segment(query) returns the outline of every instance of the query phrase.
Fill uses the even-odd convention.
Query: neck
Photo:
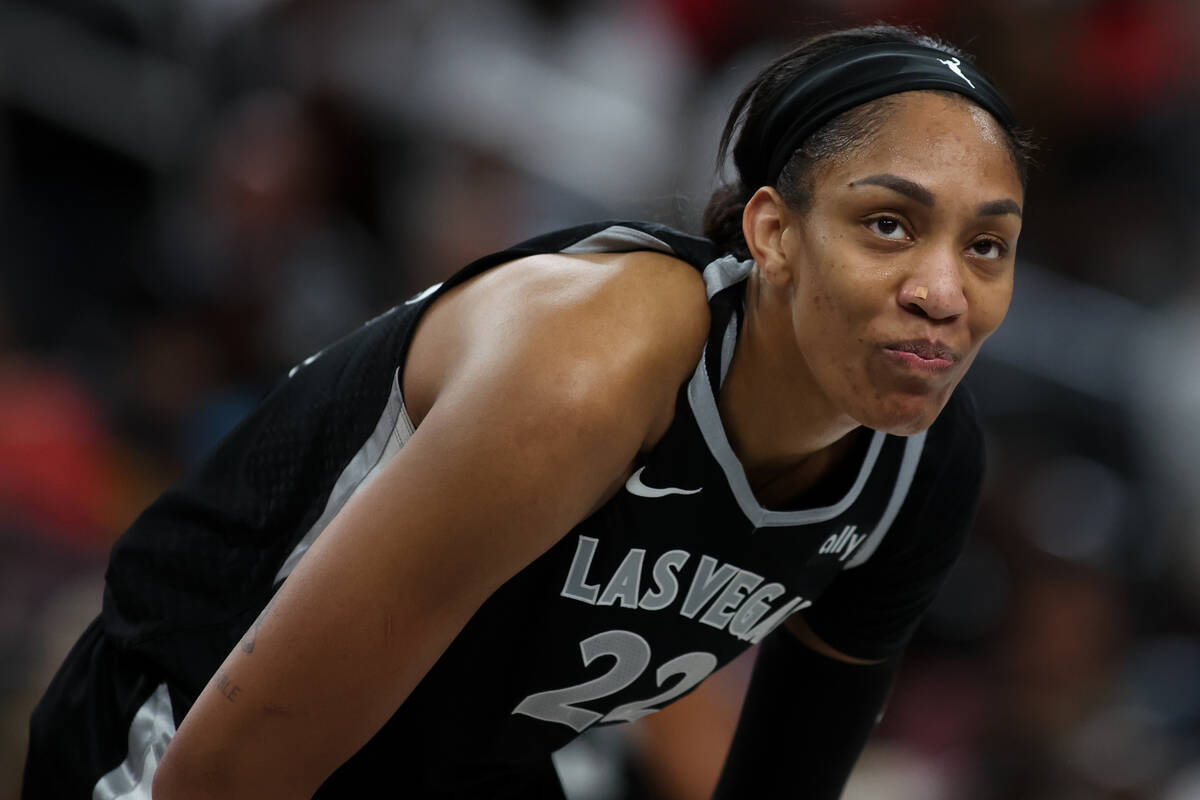
[[[746,291],[746,311],[743,327],[718,403],[726,432],[756,491],[786,494],[806,489],[837,463],[854,438],[847,435],[861,426],[836,408],[816,383],[796,343],[786,291],[763,281],[756,271],[749,276]]]

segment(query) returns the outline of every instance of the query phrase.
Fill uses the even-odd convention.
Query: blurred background
[[[911,648],[882,727],[858,765],[847,799],[1195,800],[1200,797],[1200,76],[1200,4],[1192,0],[811,0],[509,0],[0,0],[0,797],[17,795],[29,712],[73,640],[98,610],[106,550],[139,510],[242,416],[281,373],[335,337],[483,254],[556,227],[606,217],[649,218],[693,231],[716,180],[712,158],[727,108],[739,87],[791,41],[834,27],[883,20],[917,25],[971,50],[1042,142],[1026,208],[1014,307],[969,379],[988,428],[990,472],[975,535]],[[558,757],[573,800],[687,800],[708,795],[729,737],[750,662],[739,659],[685,701],[632,727],[598,730]]]

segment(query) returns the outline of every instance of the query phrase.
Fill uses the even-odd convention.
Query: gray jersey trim
[[[703,276],[706,286],[706,293],[709,300],[719,291],[747,278],[756,262],[749,260],[739,261],[734,255],[726,255],[708,264],[703,271]]]
[[[707,357],[702,355],[689,383],[687,393],[694,416],[711,453],[721,466],[731,490],[743,513],[755,528],[809,524],[833,519],[850,507],[860,494],[876,462],[886,437],[882,432],[874,431],[865,457],[853,485],[844,497],[835,504],[824,507],[791,511],[776,511],[765,508],[759,504],[752,491],[742,466],[728,441],[719,413],[706,367]],[[736,317],[731,319],[722,340],[722,369],[727,368],[736,336]]]
[[[674,250],[665,242],[647,233],[626,226],[614,225],[584,238],[560,251],[567,254],[619,252],[646,249],[673,254]]]
[[[774,511],[761,506],[753,494],[743,468],[727,439],[712,392],[705,364],[706,358],[702,357],[688,385],[688,397],[694,416],[711,453],[721,466],[733,495],[746,518],[755,528],[799,525],[821,522],[835,518],[851,506],[861,493],[882,449],[886,435],[878,431],[874,432],[861,467],[854,483],[845,496],[835,504],[824,507],[791,511]]]
[[[905,500],[911,486],[922,454],[927,432],[923,431],[907,438],[906,445],[892,495],[877,525],[866,541],[862,544],[854,556],[847,564],[845,570],[862,565],[868,560],[885,537]]]
[[[274,582],[278,584],[292,572],[306,551],[352,496],[366,486],[403,446],[415,430],[405,408],[399,382],[399,368],[393,375],[391,392],[373,432],[349,461],[336,481],[321,515],[287,557],[277,572]]]
[[[742,512],[755,528],[800,525],[827,521],[841,514],[856,501],[873,470],[887,435],[874,431],[862,464],[851,488],[837,503],[824,507],[787,511],[775,511],[762,507],[754,496],[742,466],[728,441],[719,413],[707,370],[707,354],[703,354],[688,385],[688,398],[698,425],[711,453],[721,466],[731,490]],[[755,263],[751,260],[740,261],[731,254],[710,263],[703,272],[709,300],[718,292],[747,278]],[[737,339],[737,317],[732,316],[721,338],[720,379],[722,383],[732,359]]]
[[[167,685],[163,682],[150,696],[137,711],[130,726],[126,760],[97,781],[92,794],[93,800],[151,800],[151,788],[155,773],[168,745],[177,731]]]
[[[407,441],[415,430],[405,408],[399,384],[399,369],[394,374],[392,391],[374,430],[359,450],[349,461],[335,483],[323,512],[281,565],[273,582],[277,584],[292,572],[306,551],[351,497],[370,482]],[[647,249],[674,254],[670,245],[658,238],[628,226],[613,225],[580,240],[560,252],[567,253],[593,253]],[[440,284],[425,290],[408,302],[417,302],[438,289]]]

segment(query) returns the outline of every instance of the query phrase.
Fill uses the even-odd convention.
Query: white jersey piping
[[[836,503],[825,507],[788,511],[774,511],[761,506],[754,495],[741,464],[728,441],[719,413],[707,369],[707,346],[688,384],[688,398],[698,425],[711,453],[721,466],[735,499],[743,513],[755,528],[809,524],[833,519],[850,507],[859,496],[874,467],[887,435],[875,430],[852,488]],[[871,556],[888,531],[907,495],[923,450],[926,434],[922,432],[907,439],[893,492],[878,524],[847,567],[859,566]],[[716,293],[747,278],[755,263],[751,260],[740,261],[731,254],[711,262],[703,272],[707,296],[711,300]],[[722,336],[721,342],[719,386],[723,382],[732,359],[737,339],[737,317],[732,316]]]
[[[130,726],[126,760],[97,781],[92,794],[93,800],[150,800],[154,775],[168,745],[176,732],[173,711],[167,687],[163,682],[150,696],[137,711]]]
[[[881,518],[868,538],[860,547],[854,556],[846,565],[846,569],[860,566],[871,557],[889,530],[908,494],[922,454],[927,432],[923,431],[907,438],[905,449],[892,494]]]
[[[283,562],[273,580],[277,584],[290,575],[304,554],[329,523],[352,497],[372,480],[379,472],[399,451],[412,435],[414,428],[405,408],[399,382],[399,368],[394,372],[391,392],[373,432],[349,461],[335,483],[322,513]]]
[[[627,226],[614,225],[584,238],[560,251],[566,254],[620,252],[645,249],[674,254],[673,249],[665,242],[652,235]]]

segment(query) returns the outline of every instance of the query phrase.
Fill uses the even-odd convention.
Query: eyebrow
[[[891,173],[885,173],[870,176],[851,182],[851,186],[866,184],[881,186],[902,194],[927,207],[932,207],[935,203],[935,194],[919,184]],[[1018,218],[1022,217],[1022,210],[1016,202],[1010,199],[1004,199],[985,202],[979,206],[976,212],[978,216],[996,216],[1006,214],[1015,214]]]
[[[994,216],[1006,214],[1013,214],[1020,218],[1022,217],[1022,211],[1019,205],[1014,201],[1010,199],[1003,199],[986,202],[980,205],[977,211],[977,216]]]
[[[851,186],[863,184],[877,185],[890,189],[906,196],[923,205],[930,207],[934,205],[935,199],[934,194],[924,187],[912,181],[890,173],[884,173],[870,176],[851,182]]]

